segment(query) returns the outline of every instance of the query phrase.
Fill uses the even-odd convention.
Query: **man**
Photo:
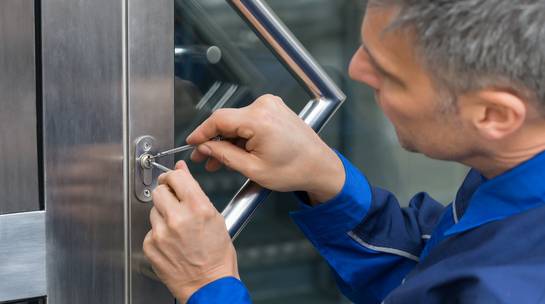
[[[415,195],[408,208],[401,208],[392,194],[370,186],[365,177],[344,158],[332,150],[277,97],[265,95],[247,108],[218,110],[188,137],[187,142],[199,146],[192,156],[193,161],[209,160],[206,168],[213,171],[224,165],[236,170],[265,187],[277,191],[296,191],[302,202],[302,209],[292,214],[293,219],[332,267],[342,292],[355,303],[541,303],[545,303],[545,163],[545,65],[545,0],[370,0],[362,28],[362,47],[354,54],[349,73],[353,79],[371,86],[376,92],[376,100],[395,127],[400,143],[408,150],[421,153],[433,158],[458,162],[473,167],[450,206],[444,207],[423,193]],[[153,192],[155,205],[150,216],[152,229],[144,241],[144,250],[158,275],[180,301],[192,303],[250,303],[250,298],[238,276],[235,251],[227,233],[223,219],[193,179],[184,163],[179,163],[176,171],[159,177],[160,186]],[[218,135],[245,142],[242,148],[227,141],[218,142],[208,140]]]

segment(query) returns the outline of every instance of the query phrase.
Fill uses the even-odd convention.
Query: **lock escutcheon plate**
[[[150,163],[149,158],[157,153],[157,145],[154,137],[145,135],[140,137],[135,140],[134,177],[134,188],[136,197],[142,202],[149,202],[153,199],[151,195],[152,189],[157,185],[157,170],[154,170]]]

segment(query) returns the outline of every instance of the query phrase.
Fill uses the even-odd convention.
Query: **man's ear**
[[[496,89],[488,89],[470,93],[463,96],[459,99],[460,112],[466,121],[470,122],[473,128],[483,137],[492,140],[497,140],[502,139],[514,133],[520,129],[526,120],[527,112],[527,104],[522,98],[506,90]]]

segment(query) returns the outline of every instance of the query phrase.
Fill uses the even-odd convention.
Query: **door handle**
[[[318,64],[309,53],[263,0],[227,0],[227,1],[294,76],[305,88],[309,92],[313,99],[309,101],[299,115],[309,126],[319,133],[336,111],[346,99],[345,95]],[[234,240],[249,221],[255,211],[268,196],[271,192],[252,181],[248,180],[237,193],[222,212],[230,236]]]

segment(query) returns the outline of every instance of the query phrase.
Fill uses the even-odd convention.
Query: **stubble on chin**
[[[417,149],[415,144],[409,141],[398,136],[398,140],[400,144],[403,149],[409,152],[415,153],[419,153],[419,150]]]

